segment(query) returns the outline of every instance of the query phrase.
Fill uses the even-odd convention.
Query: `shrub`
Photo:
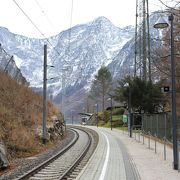
[[[113,109],[113,115],[120,115],[124,114],[125,109],[123,108],[115,108],[117,109]]]

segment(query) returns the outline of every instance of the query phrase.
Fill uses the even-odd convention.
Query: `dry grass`
[[[36,137],[34,129],[41,125],[42,119],[42,97],[39,95],[33,92],[30,88],[17,84],[17,82],[13,80],[4,73],[0,72],[0,140],[3,140],[7,146],[9,158],[22,157],[30,155],[30,154],[38,152],[44,148],[41,144],[40,139]],[[48,116],[47,121],[51,121],[51,116],[56,115],[60,115],[56,107],[52,103],[48,102]]]

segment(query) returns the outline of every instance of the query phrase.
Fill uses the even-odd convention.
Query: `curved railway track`
[[[93,132],[90,130],[78,127],[79,128],[70,129],[76,134],[74,139],[73,140],[70,145],[69,145],[60,151],[60,152],[44,162],[30,170],[30,171],[25,173],[21,176],[16,179],[22,180],[26,179],[41,180],[66,179],[75,179],[81,170],[85,165],[92,154],[97,145],[98,141],[98,135]]]

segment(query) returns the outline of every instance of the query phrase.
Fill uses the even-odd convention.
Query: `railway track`
[[[97,145],[98,141],[98,135],[93,132],[91,130],[78,127],[79,128],[75,128],[71,129],[76,134],[72,144],[65,148],[60,152],[44,162],[25,173],[16,179],[22,180],[26,179],[39,180],[53,180],[57,179],[62,180],[69,179],[75,179],[78,175],[79,173],[85,165],[92,154]]]

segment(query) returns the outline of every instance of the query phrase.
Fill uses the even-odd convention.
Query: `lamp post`
[[[111,131],[112,129],[112,107],[113,109],[112,100],[112,96],[109,96],[111,97],[107,99],[109,100],[111,104],[111,108],[110,121]]]
[[[97,128],[98,126],[98,104],[95,104],[97,116],[96,116]]]
[[[129,108],[129,124],[128,122],[129,130],[129,135],[131,139],[132,137],[132,119],[131,106],[131,93],[130,84],[129,86],[129,100],[128,104]]]
[[[173,30],[174,32],[173,25],[174,15],[171,13],[168,18],[169,22],[170,20],[171,30],[171,64],[171,85],[172,101],[171,105],[172,111],[172,123],[173,141],[173,168],[176,170],[178,170],[178,166],[179,160],[178,153],[177,136],[177,126],[176,109],[176,91],[175,70],[174,50],[174,35]],[[163,21],[161,23],[160,18],[157,23],[154,26],[154,28],[161,29],[166,28],[170,25],[167,22]]]
[[[131,100],[131,88],[129,83],[126,83],[124,87],[129,88],[128,95],[128,112],[129,116],[128,119],[128,125],[129,137],[132,138],[132,115]]]
[[[83,113],[85,113],[85,107],[83,107]]]
[[[71,114],[72,126],[74,123],[74,110],[71,110]]]

